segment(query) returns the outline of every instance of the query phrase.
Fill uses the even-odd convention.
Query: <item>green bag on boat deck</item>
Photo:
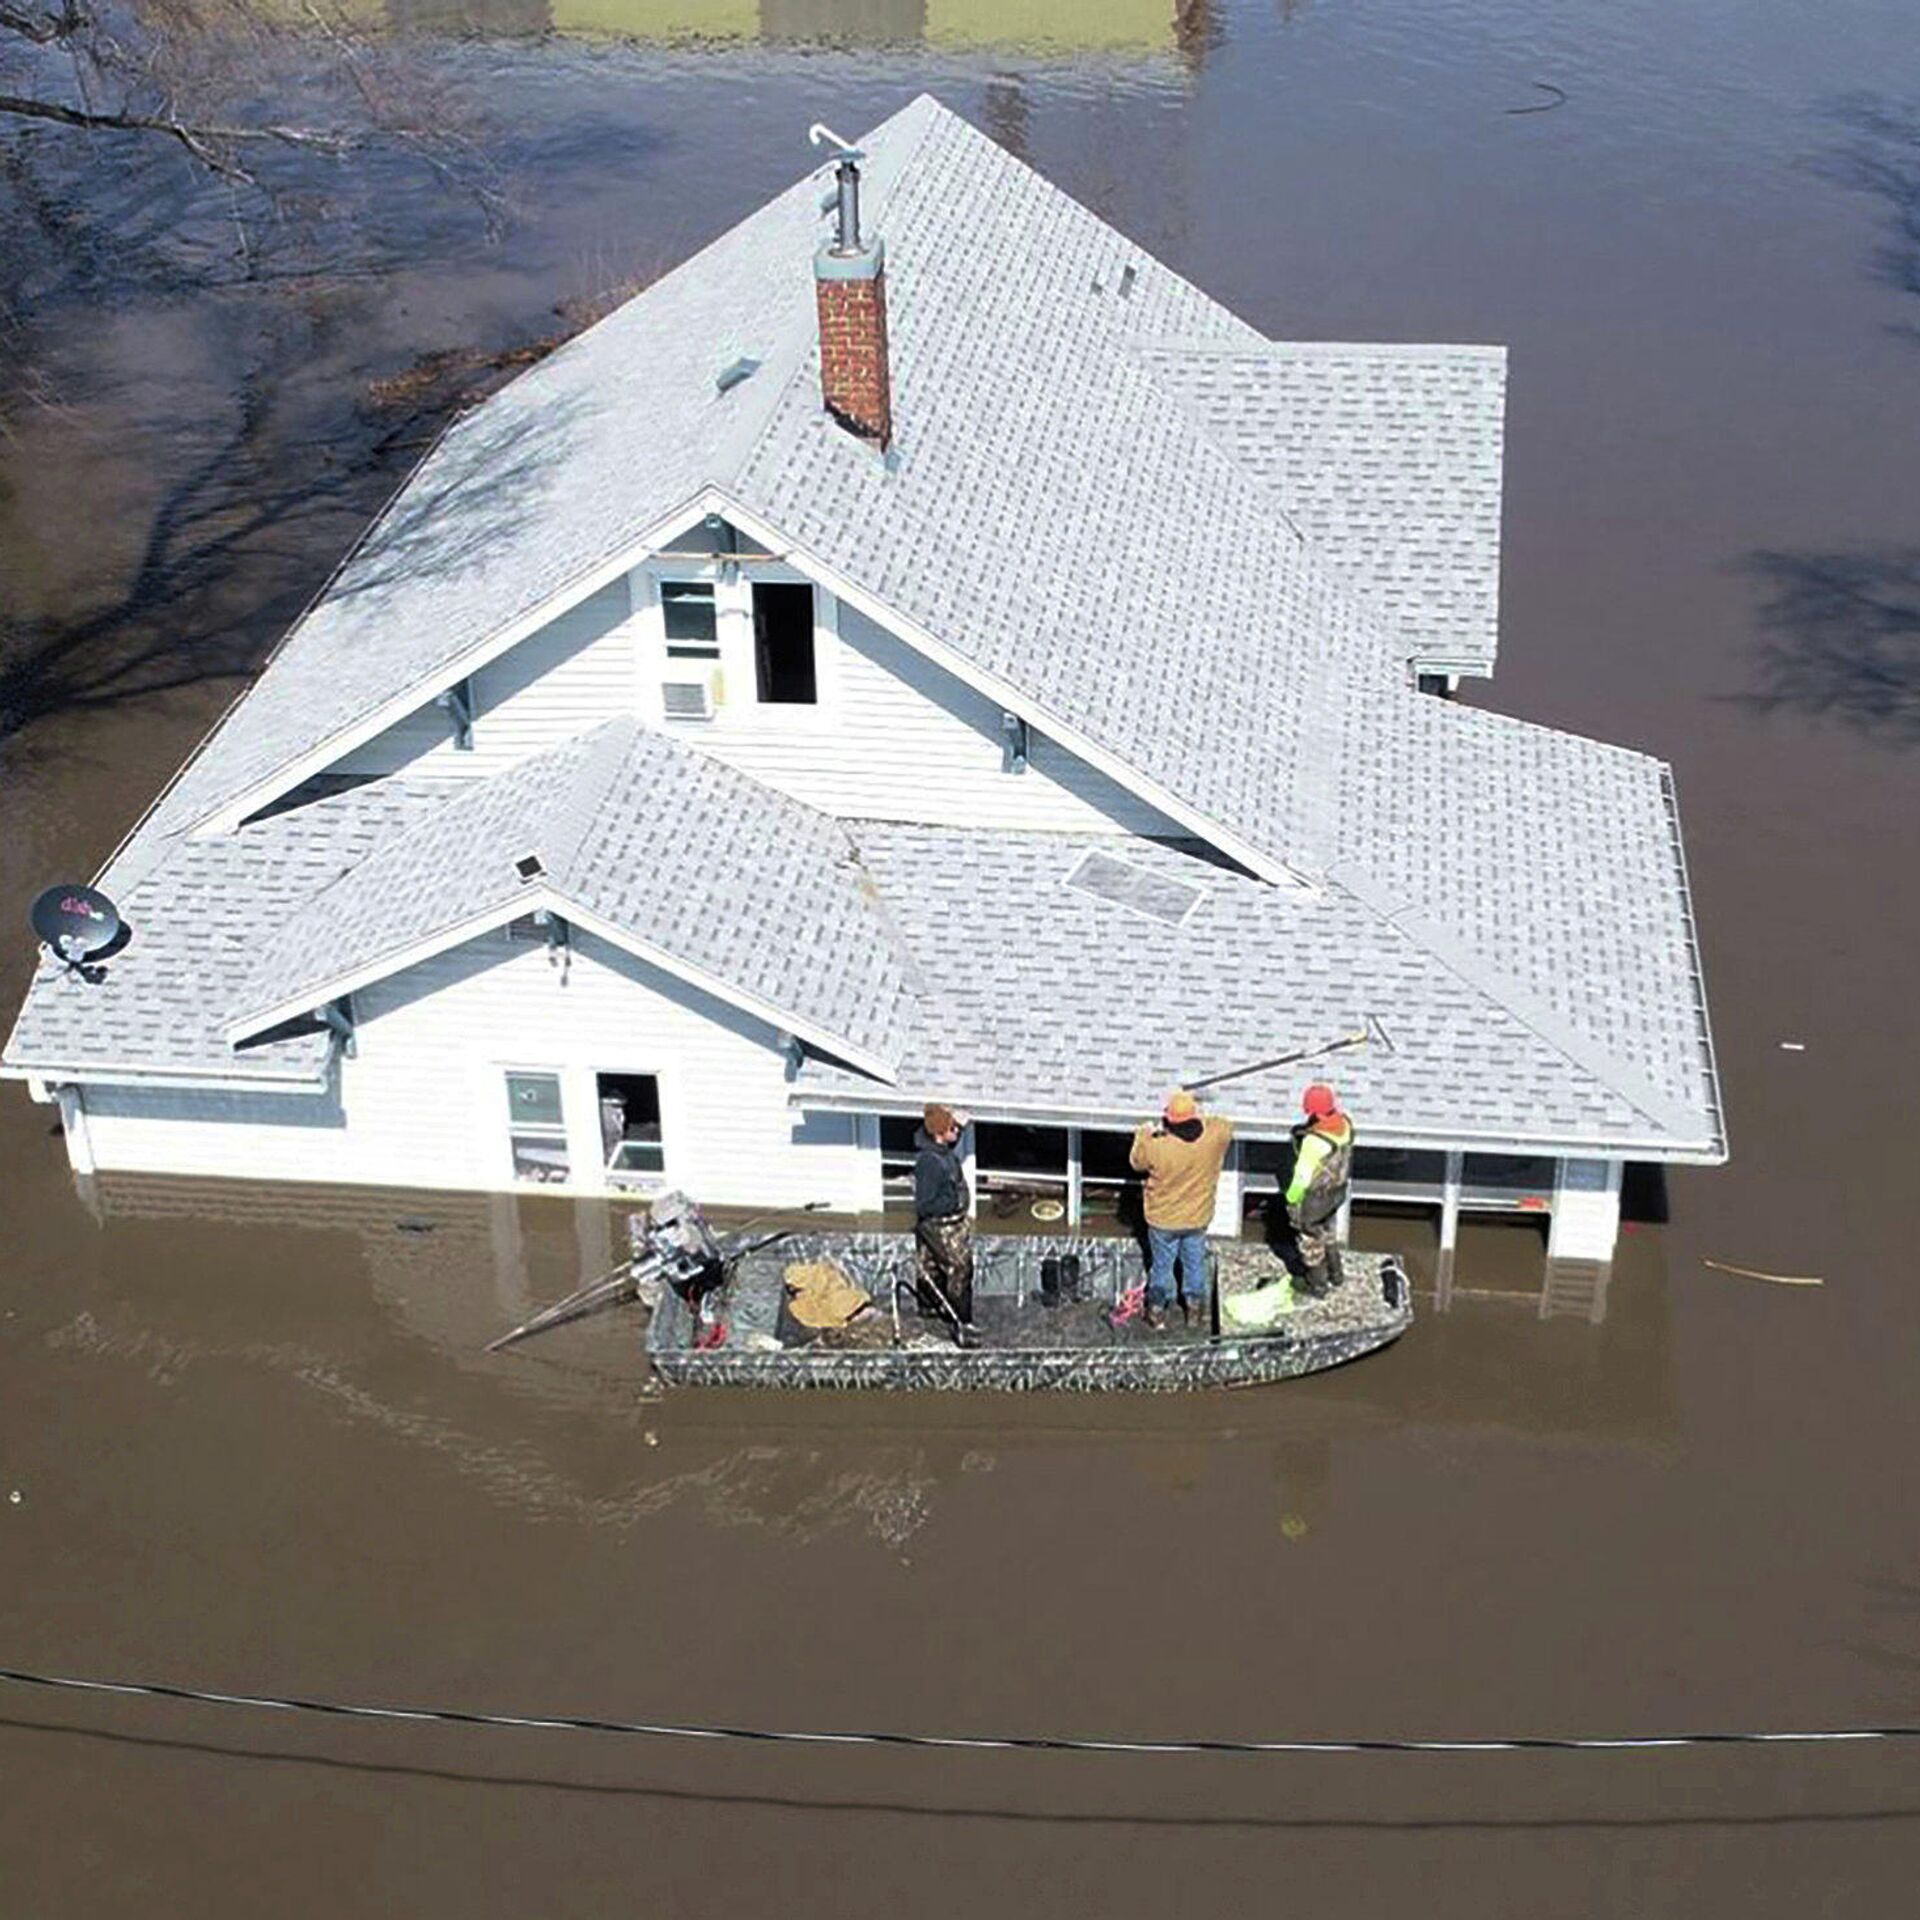
[[[1220,1303],[1223,1321],[1237,1328],[1255,1330],[1271,1328],[1283,1317],[1295,1309],[1291,1276],[1284,1273],[1280,1278],[1244,1293],[1222,1296]]]

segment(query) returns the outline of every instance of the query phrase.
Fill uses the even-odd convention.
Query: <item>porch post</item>
[[[1440,1224],[1440,1253],[1449,1258],[1456,1248],[1460,1212],[1464,1157],[1463,1153],[1451,1150],[1445,1156]]]
[[[96,1162],[89,1131],[82,1090],[78,1085],[60,1085],[57,1091],[57,1101],[71,1168],[76,1174],[89,1175],[96,1171]]]
[[[854,1142],[855,1167],[854,1182],[855,1212],[865,1214],[878,1214],[884,1211],[885,1202],[879,1116],[874,1114],[855,1115]]]
[[[1230,1146],[1219,1178],[1215,1209],[1206,1231],[1211,1237],[1238,1239],[1242,1226],[1243,1182],[1240,1145],[1236,1142]]]
[[[1083,1191],[1082,1129],[1071,1126],[1068,1131],[1067,1154],[1067,1196],[1066,1223],[1070,1229],[1078,1229],[1082,1221]]]

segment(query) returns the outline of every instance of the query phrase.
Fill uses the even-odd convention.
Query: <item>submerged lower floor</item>
[[[192,1175],[644,1198],[671,1185],[722,1208],[816,1206],[836,1214],[911,1220],[914,1119],[897,1115],[799,1112],[783,1105],[754,1125],[737,1112],[730,1127],[707,1127],[671,1074],[641,1072],[629,1061],[616,1070],[507,1064],[478,1070],[440,1089],[436,1125],[357,1133],[342,1096],[97,1084],[33,1085],[35,1096],[57,1105],[74,1170]],[[1430,1211],[1443,1253],[1453,1248],[1463,1216],[1535,1217],[1546,1223],[1550,1258],[1607,1261],[1619,1230],[1622,1159],[1361,1145],[1355,1156],[1353,1201]],[[1140,1222],[1139,1180],[1129,1167],[1125,1130],[980,1119],[968,1127],[963,1146],[977,1216],[1004,1228],[1057,1223],[1068,1230],[1124,1230]],[[1236,1238],[1278,1204],[1292,1148],[1285,1138],[1241,1137],[1228,1155],[1211,1232]]]

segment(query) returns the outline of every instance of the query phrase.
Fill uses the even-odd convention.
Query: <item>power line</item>
[[[0,1681],[31,1687],[350,1719],[592,1733],[701,1741],[824,1746],[870,1746],[961,1751],[1031,1751],[1160,1755],[1210,1754],[1467,1753],[1554,1751],[1633,1751],[1720,1746],[1806,1745],[1920,1740],[1920,1726],[1861,1727],[1823,1730],[1689,1732],[1605,1737],[1524,1736],[1453,1739],[1104,1739],[1033,1735],[938,1735],[880,1731],[800,1730],[619,1720],[572,1715],[521,1715],[447,1708],[417,1708],[226,1692],[164,1683],[108,1680],[0,1668]]]

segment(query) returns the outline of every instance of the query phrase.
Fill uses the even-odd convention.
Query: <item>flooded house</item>
[[[44,952],[3,1064],[59,1110],[74,1168],[508,1192],[642,1195],[668,1183],[710,1203],[882,1212],[908,1175],[915,1115],[930,1098],[968,1108],[978,1188],[1054,1197],[1074,1225],[1117,1211],[1130,1127],[1178,1082],[1363,1035],[1325,1062],[1361,1130],[1356,1195],[1436,1207],[1546,1212],[1556,1256],[1604,1261],[1614,1245],[1624,1164],[1723,1160],[1720,1106],[1672,783],[1655,759],[1469,706],[1451,696],[1495,666],[1505,360],[1499,348],[1272,342],[925,95],[454,424],[99,876],[127,924],[125,945],[84,969]],[[1216,1095],[1240,1131],[1214,1230],[1275,1185],[1309,1065],[1243,1075]]]

